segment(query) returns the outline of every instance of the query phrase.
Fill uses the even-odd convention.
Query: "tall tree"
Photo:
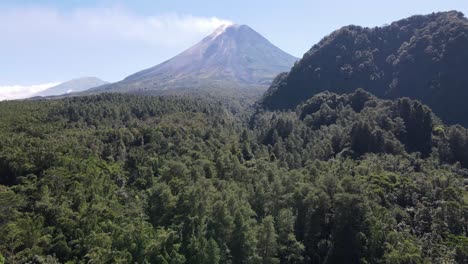
[[[258,252],[263,264],[274,264],[279,263],[279,258],[277,257],[278,253],[278,247],[277,240],[278,236],[276,233],[274,225],[274,221],[273,216],[269,215],[262,219],[258,232]]]

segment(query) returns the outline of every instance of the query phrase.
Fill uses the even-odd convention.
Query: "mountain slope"
[[[272,109],[282,109],[293,108],[313,95],[326,90],[339,93],[353,92],[356,88],[363,88],[380,97],[387,98],[410,97],[420,100],[431,107],[433,111],[447,122],[468,125],[466,114],[468,110],[468,76],[466,72],[468,64],[468,21],[462,13],[452,11],[420,16],[415,16],[395,22],[388,26],[372,28],[364,28],[356,26],[348,26],[334,32],[315,45],[288,73],[279,75],[264,96],[262,103],[265,107]]]
[[[70,93],[75,92],[80,92],[88,90],[88,89],[108,84],[107,82],[95,77],[84,77],[82,78],[74,79],[60,84],[56,86],[47,89],[43,91],[36,94],[35,96],[50,96],[61,95]]]
[[[116,92],[143,92],[147,91],[158,92],[177,92],[204,89],[214,90],[225,89],[233,89],[254,87],[266,89],[276,75],[281,72],[287,70],[292,66],[296,59],[275,46],[262,36],[246,25],[233,25],[221,27],[197,44],[171,59],[151,68],[133,74],[124,79],[101,90]]]

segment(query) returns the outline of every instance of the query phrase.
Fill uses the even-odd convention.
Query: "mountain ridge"
[[[464,47],[468,46],[468,21],[461,12],[451,11],[414,16],[400,20],[383,27],[368,28],[350,25],[333,32],[311,48],[295,66],[287,73],[278,75],[261,101],[261,105],[270,109],[290,109],[321,91],[329,91],[337,93],[349,93],[358,88],[362,88],[382,98],[389,99],[403,97],[417,99],[428,105],[447,123],[460,123],[468,126],[468,119],[463,116],[468,110],[465,102],[468,98],[468,76],[462,72],[468,67],[468,53]]]

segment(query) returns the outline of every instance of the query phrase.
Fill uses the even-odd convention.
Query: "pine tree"
[[[278,249],[277,240],[277,236],[274,225],[274,221],[273,216],[269,215],[262,219],[258,232],[258,252],[263,264],[272,264],[279,263],[279,259],[277,257]]]

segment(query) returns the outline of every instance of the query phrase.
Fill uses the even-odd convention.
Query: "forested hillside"
[[[391,98],[408,97],[417,99],[430,106],[436,114],[446,122],[452,124],[458,123],[467,126],[468,98],[468,76],[466,72],[468,62],[468,21],[461,12],[452,11],[410,17],[382,27],[368,28],[353,26],[344,27],[332,33],[311,48],[289,73],[280,74],[273,83],[263,99],[262,104],[269,109],[292,109],[312,96],[324,90],[339,93],[349,93],[358,88],[363,88],[381,98]]]
[[[151,97],[111,94],[46,101],[0,102],[0,263],[5,259],[7,263],[345,263],[468,263],[467,216],[468,130],[459,126],[445,126],[425,105],[409,99],[381,100],[361,89],[351,94],[319,93],[289,112],[269,111],[217,100],[183,97]]]

